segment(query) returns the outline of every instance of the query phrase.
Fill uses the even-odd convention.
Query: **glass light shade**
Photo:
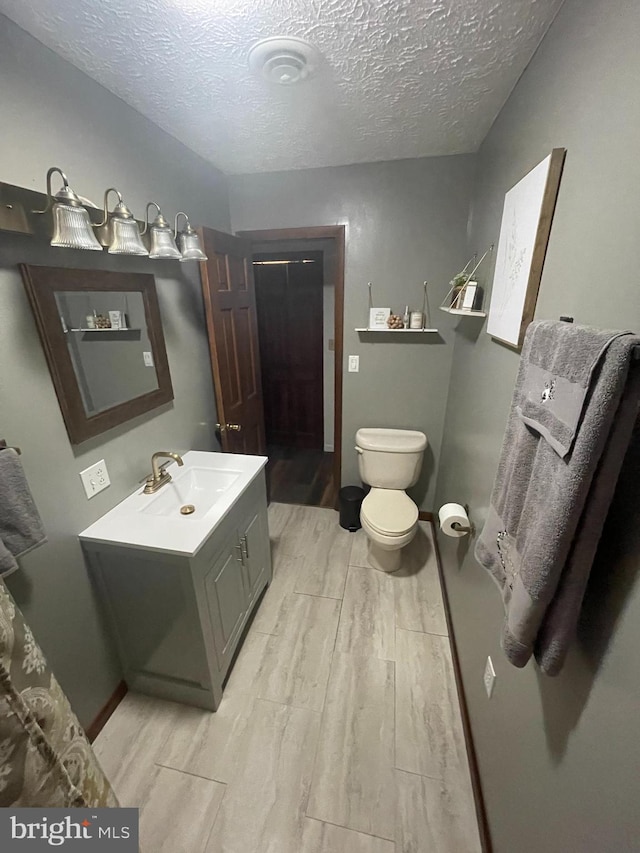
[[[190,233],[186,232],[182,232],[179,236],[180,249],[181,253],[181,262],[193,260],[202,261],[206,261],[207,257],[200,246],[198,234],[194,232]]]
[[[150,246],[149,257],[152,259],[181,259],[181,254],[176,245],[173,234],[172,229],[168,227],[156,227],[152,225],[149,230],[150,236]]]
[[[149,254],[142,241],[138,228],[137,222],[132,218],[125,218],[117,216],[111,216],[109,223],[109,229],[110,235],[109,242],[108,253],[113,254],[140,255],[140,256]]]
[[[53,220],[53,234],[50,245],[56,247],[71,248],[98,251],[102,251],[102,247],[96,238],[94,233],[88,211],[82,207],[59,203],[54,203],[52,210]]]

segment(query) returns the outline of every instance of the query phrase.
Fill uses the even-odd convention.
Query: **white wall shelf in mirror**
[[[373,329],[362,327],[364,328],[355,328],[355,331],[359,333],[382,334],[414,334],[437,333],[440,331],[436,328],[414,329]]]
[[[128,332],[140,332],[141,328],[128,328],[124,329],[106,328],[101,329],[88,327],[86,328],[75,328],[67,329],[66,332],[85,333],[98,333],[125,334]]]

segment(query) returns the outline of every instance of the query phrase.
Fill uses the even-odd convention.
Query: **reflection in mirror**
[[[71,442],[78,444],[173,400],[173,393],[159,307],[153,274],[20,265],[25,287],[31,303],[60,406]]]
[[[55,296],[62,326],[86,414],[91,416],[159,388],[145,317],[143,300],[140,292],[58,291]]]

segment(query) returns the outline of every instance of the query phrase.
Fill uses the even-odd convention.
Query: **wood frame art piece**
[[[79,444],[116,426],[173,400],[173,392],[154,277],[150,274],[129,273],[95,270],[82,270],[21,264],[20,269],[27,294],[33,310],[45,355],[70,441],[74,444]],[[144,317],[158,386],[153,390],[132,398],[92,415],[87,414],[66,338],[67,332],[62,326],[56,301],[56,293],[75,291],[84,293],[117,292],[140,292],[144,309]],[[115,331],[113,338],[131,336],[131,330]],[[99,331],[81,330],[96,337]]]
[[[566,152],[565,148],[556,148],[506,193],[503,210],[487,327],[487,333],[500,342],[519,349],[522,345],[526,329],[533,319],[540,283]]]

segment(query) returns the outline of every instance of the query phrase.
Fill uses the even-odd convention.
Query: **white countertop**
[[[247,487],[267,463],[267,457],[197,451],[189,451],[183,455],[184,467],[173,463],[168,468],[173,481],[161,487],[154,495],[145,495],[142,486],[78,535],[81,541],[104,543],[189,556],[194,556]],[[197,511],[190,515],[181,515],[178,509],[154,514],[154,507],[163,505],[168,501],[178,500],[178,492],[188,494],[186,485],[199,471],[212,478],[219,474],[222,479],[237,475],[235,481],[221,492],[209,510],[198,509],[199,497],[192,498]],[[202,492],[201,502],[207,502],[207,495]]]

